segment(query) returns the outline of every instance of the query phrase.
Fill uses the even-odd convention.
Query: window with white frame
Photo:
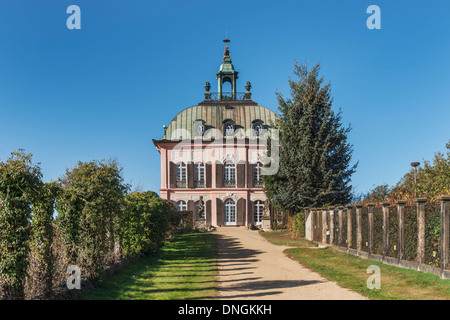
[[[262,219],[264,212],[264,205],[263,201],[258,200],[254,202],[254,221],[255,225],[259,225],[262,223]]]
[[[183,162],[181,162],[176,164],[176,173],[177,187],[185,187],[186,185],[186,175],[187,177],[186,170],[186,164]]]
[[[204,187],[205,179],[205,164],[201,162],[194,164],[194,181],[195,187]]]
[[[261,176],[262,163],[260,162],[256,162],[253,167],[254,168],[253,175],[253,180],[255,184],[255,186],[259,186],[262,182],[262,174]]]
[[[226,161],[224,165],[224,185],[230,187],[234,186],[236,177],[236,172],[235,165],[233,161]]]
[[[235,203],[233,199],[229,198],[230,199],[225,200],[224,205],[224,215],[225,225],[232,225],[236,224],[236,207]]]
[[[187,205],[185,201],[181,200],[177,202],[177,210],[180,211],[187,211]]]

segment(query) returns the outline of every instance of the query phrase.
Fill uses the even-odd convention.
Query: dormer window
[[[260,136],[262,132],[263,128],[262,124],[258,123],[259,124],[255,124],[254,127],[255,134],[256,136]]]
[[[199,119],[194,121],[194,136],[198,136],[199,137],[203,136],[203,135],[205,131],[205,122],[203,120]]]
[[[205,126],[203,124],[199,124],[196,129],[196,133],[197,135],[201,135],[203,134],[205,130]]]
[[[232,136],[234,133],[234,126],[231,124],[226,124],[225,127],[225,135],[228,136]]]
[[[253,121],[253,129],[254,135],[258,137],[262,135],[263,133],[264,128],[263,123],[261,120],[257,120]]]
[[[235,126],[233,121],[231,120],[227,120],[225,121],[224,122],[224,135],[227,137],[233,136],[235,133]]]

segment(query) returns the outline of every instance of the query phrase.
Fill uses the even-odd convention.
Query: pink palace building
[[[273,214],[269,206],[264,210],[266,197],[263,188],[261,169],[263,165],[262,160],[266,147],[262,147],[262,142],[269,132],[270,124],[278,117],[274,112],[257,104],[252,98],[250,81],[245,84],[245,92],[236,92],[236,82],[238,74],[233,65],[226,45],[221,67],[216,74],[218,82],[218,92],[210,92],[211,86],[207,81],[205,85],[204,100],[197,105],[184,109],[175,116],[168,126],[164,126],[165,133],[161,139],[153,141],[161,156],[161,184],[160,193],[161,197],[172,202],[180,210],[189,210],[195,213],[195,221],[203,221],[208,226],[257,226],[261,225],[264,212]],[[229,92],[223,90],[227,85]]]

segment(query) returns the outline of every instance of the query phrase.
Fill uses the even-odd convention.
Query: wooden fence
[[[363,257],[406,268],[435,273],[442,278],[450,278],[449,252],[450,248],[450,216],[450,196],[443,196],[439,198],[440,204],[427,204],[425,198],[417,198],[414,206],[407,206],[405,201],[397,201],[396,207],[387,202],[378,207],[374,204],[349,206],[343,206],[328,208],[306,208],[305,226],[307,239],[317,242],[331,245],[340,250]]]

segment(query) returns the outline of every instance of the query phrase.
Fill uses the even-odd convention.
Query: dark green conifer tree
[[[277,174],[264,177],[266,192],[273,205],[283,210],[297,212],[304,207],[316,207],[346,204],[351,200],[351,176],[355,171],[357,164],[351,166],[352,147],[346,139],[351,127],[343,128],[341,121],[341,110],[336,113],[332,110],[332,98],[330,90],[330,84],[324,84],[323,77],[319,77],[320,64],[315,65],[311,70],[305,65],[296,63],[294,73],[298,77],[297,81],[289,79],[291,97],[287,99],[277,92],[279,107],[279,117],[274,124],[274,128],[280,130],[279,170]]]

